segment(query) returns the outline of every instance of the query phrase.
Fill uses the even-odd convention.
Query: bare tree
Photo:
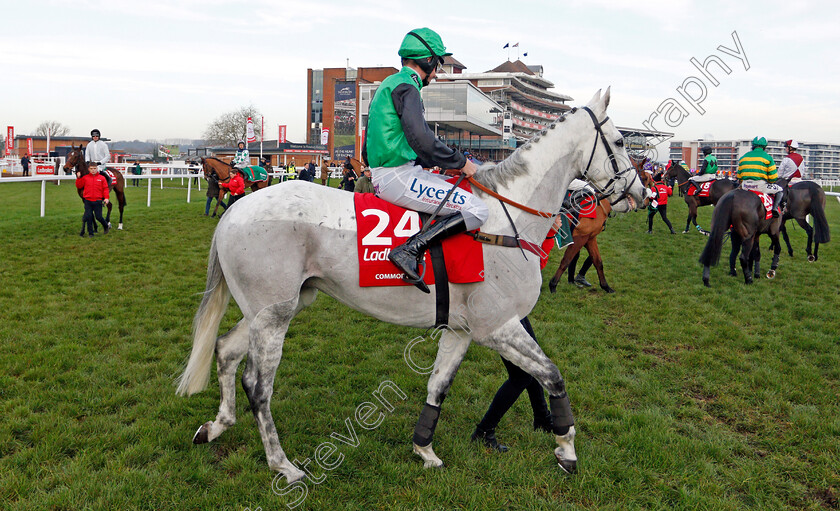
[[[57,121],[43,121],[35,130],[35,135],[42,136],[47,136],[48,132],[50,136],[64,136],[68,134],[70,130],[70,128]]]
[[[246,126],[248,117],[251,117],[254,122],[254,130],[256,137],[260,136],[261,127],[259,121],[260,113],[252,104],[221,115],[208,125],[203,135],[207,144],[214,145],[223,145],[231,147],[235,147],[238,141],[246,139]]]

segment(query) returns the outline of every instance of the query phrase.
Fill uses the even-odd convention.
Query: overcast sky
[[[676,139],[765,137],[840,143],[840,3],[827,1],[762,1],[734,2],[675,0],[631,1],[599,0],[584,2],[533,0],[526,2],[498,1],[298,0],[103,0],[4,2],[0,35],[0,66],[5,72],[0,84],[0,126],[14,125],[18,134],[31,133],[42,120],[57,120],[70,127],[72,135],[86,134],[95,126],[109,139],[201,138],[207,124],[221,114],[252,103],[264,116],[268,138],[276,139],[277,124],[287,124],[290,141],[305,142],[306,68],[350,67],[399,66],[397,48],[407,30],[424,26],[434,28],[468,72],[486,72],[509,58],[542,65],[556,92],[573,96],[575,105],[585,104],[597,89],[612,86],[611,116],[618,125],[640,127],[671,97],[686,111],[673,107],[671,128],[660,114],[651,125],[676,134]],[[689,60],[703,62],[715,54],[732,70],[728,75],[714,63],[708,68],[720,84],[714,87]],[[697,104],[703,115],[676,91],[688,78],[687,95],[706,98]],[[504,50],[506,43],[520,47]]]

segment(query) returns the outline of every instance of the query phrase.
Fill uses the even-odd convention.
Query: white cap
[[[797,141],[793,140],[787,140],[785,143],[785,145],[790,147],[794,149],[798,149],[799,147],[799,145]]]

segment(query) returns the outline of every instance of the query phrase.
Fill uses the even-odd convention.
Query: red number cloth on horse
[[[765,219],[769,219],[772,218],[772,210],[774,199],[772,195],[766,194],[756,190],[748,190],[758,195],[761,200],[764,207],[766,211]]]
[[[695,195],[699,197],[708,197],[710,194],[710,189],[715,180],[700,183],[699,190],[696,184],[692,182],[689,187],[687,191],[687,195]]]
[[[593,196],[588,196],[579,203],[578,210],[578,214],[576,218],[596,218],[596,210],[598,203]],[[571,220],[575,218],[572,213],[566,213],[567,217]]]
[[[393,248],[403,243],[421,228],[419,214],[383,200],[370,193],[355,193],[354,199],[357,227],[357,243],[359,263],[359,286],[364,287],[410,285],[402,280],[402,273],[386,258]],[[482,244],[475,241],[469,234],[459,234],[444,240],[442,244],[445,264],[449,280],[453,283],[471,283],[483,281],[483,253]],[[427,285],[435,284],[429,251],[425,256],[426,269],[424,281]]]

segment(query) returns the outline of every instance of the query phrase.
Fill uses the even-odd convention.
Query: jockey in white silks
[[[784,179],[791,185],[796,183],[802,180],[805,170],[804,158],[797,152],[799,145],[795,140],[788,140],[784,143],[788,153],[782,160],[778,168],[779,178]]]
[[[91,164],[96,165],[101,173],[106,179],[110,188],[111,182],[111,178],[106,171],[106,165],[110,159],[110,152],[106,143],[100,139],[101,135],[100,130],[94,128],[91,132],[92,141],[85,147],[85,160]]]
[[[241,169],[246,167],[250,165],[250,161],[249,152],[244,142],[240,140],[238,143],[238,148],[233,158],[232,165],[236,167]]]

